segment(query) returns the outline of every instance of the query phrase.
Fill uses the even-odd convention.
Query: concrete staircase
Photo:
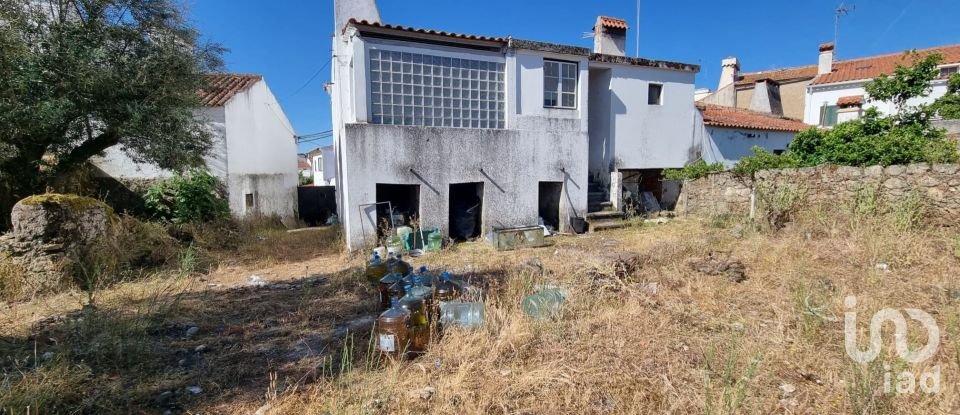
[[[609,189],[601,183],[591,180],[588,185],[588,212],[597,212],[606,210],[612,208],[612,204],[609,200]]]

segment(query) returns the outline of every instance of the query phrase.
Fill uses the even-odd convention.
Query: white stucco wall
[[[587,197],[586,168],[587,134],[568,132],[576,124],[568,119],[553,125],[566,124],[566,128],[549,131],[546,125],[541,130],[495,130],[410,127],[361,124],[347,125],[342,154],[347,169],[341,176],[349,178],[349,186],[337,188],[350,203],[342,208],[347,244],[351,250],[365,246],[361,226],[365,227],[368,245],[374,242],[375,213],[368,208],[362,225],[359,205],[376,202],[376,183],[420,185],[419,214],[424,227],[440,227],[445,234],[449,227],[449,185],[459,183],[482,182],[484,186],[482,218],[484,234],[494,228],[535,225],[538,218],[538,182],[543,181],[564,182],[560,211],[562,229],[568,229],[570,216],[581,216],[586,213]]]
[[[91,158],[90,162],[107,176],[123,180],[149,180],[172,177],[176,172],[162,169],[151,163],[138,163],[128,156],[121,146],[110,147],[100,155]],[[195,115],[205,120],[211,135],[212,146],[210,151],[204,158],[205,164],[210,173],[222,180],[226,177],[227,167],[225,137],[225,118],[224,107],[213,107],[196,110]]]
[[[618,170],[642,169],[679,168],[691,161],[694,143],[693,137],[695,73],[628,65],[614,65],[590,64],[594,71],[609,70],[609,74],[596,73],[590,78],[606,83],[609,76],[608,85],[593,85],[592,95],[598,102],[591,102],[597,112],[590,117],[593,125],[605,123],[610,126],[608,131],[601,127],[591,129],[591,173],[602,178],[607,172],[592,169],[601,169],[612,164]],[[648,105],[648,87],[650,83],[663,84],[662,105]]]
[[[231,211],[240,216],[255,214],[276,215],[289,220],[296,218],[298,176],[296,139],[292,127],[264,80],[233,97],[225,107],[228,171],[227,185]],[[245,198],[247,194],[254,194],[254,206],[246,206]]]
[[[840,97],[863,95],[866,96],[863,86],[867,81],[856,81],[847,83],[826,85],[813,85],[808,87],[805,109],[804,122],[813,125],[818,125],[820,121],[820,109],[824,104],[835,105]],[[931,91],[930,96],[908,100],[908,105],[930,104],[947,93],[947,80],[937,80],[931,83]],[[897,110],[892,102],[868,102],[864,105],[864,109],[877,108],[882,114],[892,114]]]
[[[729,168],[733,167],[741,158],[753,154],[751,150],[754,146],[758,146],[770,152],[778,150],[786,150],[796,134],[792,132],[754,130],[750,129],[743,129],[723,128],[704,126],[701,114],[697,110],[695,125],[695,136],[701,151],[701,158],[708,163],[722,162]]]

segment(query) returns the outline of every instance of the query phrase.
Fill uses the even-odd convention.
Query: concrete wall
[[[960,165],[952,164],[932,165],[920,163],[906,166],[875,166],[863,168],[839,166],[825,166],[795,169],[770,170],[757,172],[755,184],[749,180],[741,180],[728,173],[715,174],[701,179],[685,182],[681,198],[681,212],[706,215],[727,213],[748,214],[750,208],[751,190],[759,186],[770,189],[789,185],[802,194],[807,205],[835,206],[847,202],[861,189],[875,190],[883,202],[892,203],[917,195],[924,199],[927,209],[927,217],[934,222],[954,225],[960,218]]]
[[[536,224],[538,217],[538,182],[543,181],[564,182],[560,224],[565,231],[569,226],[569,217],[586,214],[587,196],[587,133],[573,133],[577,123],[573,120],[556,120],[536,130],[494,130],[411,127],[355,124],[347,125],[341,153],[346,169],[341,176],[349,179],[349,186],[339,188],[347,205],[342,206],[348,248],[357,249],[374,242],[373,231],[375,212],[369,208],[364,214],[363,224],[368,239],[364,242],[359,209],[360,204],[376,202],[376,183],[420,185],[420,217],[424,227],[439,227],[446,233],[449,226],[449,184],[481,181],[484,185],[482,221],[484,234],[492,229]]]
[[[679,168],[690,162],[694,151],[693,125],[694,121],[694,73],[627,65],[603,65],[593,64],[591,68],[610,69],[609,96],[609,144],[603,142],[601,136],[595,136],[592,145],[596,154],[598,148],[607,147],[604,151],[614,157],[606,163],[594,161],[590,166],[599,167],[612,162],[617,170]],[[648,86],[651,82],[664,85],[662,105],[648,105]],[[601,112],[593,116],[599,120],[604,116]],[[590,171],[601,176],[606,172]],[[599,100],[606,98],[598,95]]]
[[[820,109],[823,104],[836,105],[838,98],[849,96],[866,95],[863,85],[867,81],[859,81],[841,84],[810,86],[803,121],[812,125],[818,125],[820,121]],[[931,83],[931,92],[929,96],[908,101],[908,105],[930,104],[947,93],[947,80],[937,80]],[[865,110],[869,108],[877,108],[882,114],[893,114],[897,110],[894,104],[890,102],[868,102],[864,106]]]
[[[292,127],[264,80],[229,100],[225,108],[228,170],[227,186],[231,211],[240,216],[255,214],[276,215],[289,220],[296,218],[298,176],[296,142]],[[247,206],[244,199],[247,194],[254,194],[254,206]]]
[[[790,83],[784,83],[780,85],[780,93],[784,116],[791,118],[800,120],[804,119],[806,106],[805,105],[807,88],[812,81],[812,79],[803,81]],[[753,97],[754,87],[752,87],[737,90],[737,108],[749,109]]]

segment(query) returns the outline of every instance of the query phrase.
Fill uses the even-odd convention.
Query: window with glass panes
[[[504,63],[445,57],[422,54],[372,49],[370,53],[371,122],[378,124],[417,126],[441,126],[446,127],[500,129],[505,128],[505,106]]]
[[[577,96],[576,89],[577,85],[578,67],[576,63],[548,60],[544,60],[544,106],[554,108],[567,108],[571,109],[576,108]]]

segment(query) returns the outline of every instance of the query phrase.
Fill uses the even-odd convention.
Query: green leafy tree
[[[960,74],[955,74],[948,80],[948,90],[946,94],[931,105],[931,111],[936,114],[946,119],[960,119]]]
[[[898,65],[893,75],[883,74],[863,86],[870,101],[893,102],[901,113],[905,111],[909,100],[916,97],[927,97],[931,91],[930,82],[939,75],[938,65],[944,60],[940,54],[930,54],[922,58],[915,52],[908,52],[904,57],[904,61],[912,60],[916,62],[911,66]]]
[[[6,228],[9,209],[15,200],[43,191],[58,176],[69,174],[91,157],[113,146],[119,146],[135,160],[177,170],[198,164],[210,146],[210,135],[194,111],[199,105],[197,91],[204,86],[203,73],[221,68],[222,47],[200,42],[198,32],[187,23],[179,2],[175,0],[5,0],[0,3],[0,132],[0,228]]]

